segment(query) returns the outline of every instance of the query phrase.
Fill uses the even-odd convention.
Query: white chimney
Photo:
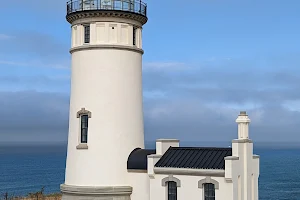
[[[171,147],[179,147],[179,140],[175,139],[158,139],[156,142],[156,154],[158,155],[162,155]]]
[[[251,121],[248,117],[248,116],[246,112],[247,111],[241,111],[237,119],[236,118],[236,123],[238,123],[238,139],[249,139],[249,125]]]

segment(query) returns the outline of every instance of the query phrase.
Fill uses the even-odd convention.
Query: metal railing
[[[99,10],[117,10],[130,12],[140,14],[144,16],[147,16],[147,7],[146,3],[145,3],[140,0],[70,0],[67,4],[67,13],[68,15],[78,11]]]

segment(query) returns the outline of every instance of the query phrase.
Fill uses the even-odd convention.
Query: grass
[[[44,194],[44,187],[41,187],[43,188],[39,191],[34,193],[30,193],[25,197],[17,197],[8,193],[4,193],[0,198],[0,200],[61,200],[61,195],[60,193],[50,194]]]

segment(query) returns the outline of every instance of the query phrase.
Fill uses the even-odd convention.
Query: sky
[[[300,142],[300,25],[300,1],[260,0],[193,0],[185,1],[171,0],[155,1],[147,0],[149,21],[143,28],[143,47],[145,51],[143,58],[143,80],[145,137],[148,142],[160,138],[175,138],[185,141],[230,141],[237,137],[237,127],[235,120],[241,110],[247,111],[251,120],[250,138],[258,142]],[[0,28],[0,130],[1,142],[63,142],[67,141],[70,85],[70,26],[65,19],[66,4],[64,0],[39,1],[34,0],[1,2],[0,18],[3,19]]]

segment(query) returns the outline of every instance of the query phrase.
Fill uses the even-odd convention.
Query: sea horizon
[[[44,141],[24,142],[13,141],[5,142],[1,141],[0,144],[0,148],[1,146],[8,147],[10,146],[15,147],[32,147],[47,146],[51,147],[52,146],[63,146],[67,147],[67,142],[65,141],[60,141],[48,142]],[[285,149],[300,149],[300,142],[290,142],[292,141],[276,142],[258,141],[253,141],[254,143],[254,148],[258,148]],[[231,147],[232,141],[186,141],[182,140],[181,142],[180,140],[180,146],[185,147]],[[153,139],[152,141],[148,140],[149,141],[145,141],[145,148],[154,148],[155,146],[155,142]]]
[[[15,145],[5,143],[5,145],[0,145],[0,170],[2,174],[0,177],[0,195],[7,193],[19,196],[25,196],[29,193],[36,192],[45,186],[45,193],[47,194],[60,192],[60,184],[64,183],[65,170],[67,151],[67,143],[44,144],[38,143],[31,144],[25,143]],[[260,200],[286,200],[286,194],[289,194],[289,200],[300,200],[300,194],[298,188],[300,188],[300,171],[298,172],[297,168],[300,164],[300,148],[295,143],[292,147],[290,142],[287,146],[275,146],[269,143],[261,146],[255,143],[254,153],[260,155],[261,169],[259,181],[259,188]],[[213,143],[216,146],[225,147],[229,143],[219,142],[210,143],[206,142],[187,142],[183,141],[181,146],[212,146]],[[145,143],[147,148],[155,148],[155,141],[149,141]]]

